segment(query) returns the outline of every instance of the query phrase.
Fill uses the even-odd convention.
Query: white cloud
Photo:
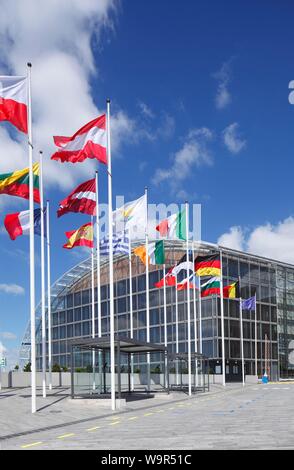
[[[231,78],[231,68],[230,66],[232,58],[228,61],[223,63],[221,67],[217,72],[213,74],[213,78],[215,78],[218,82],[217,92],[215,98],[215,104],[217,109],[223,109],[229,105],[232,101],[232,97],[230,92],[228,88]]]
[[[156,116],[155,115],[154,113],[148,105],[142,101],[138,101],[138,106],[141,112],[144,116],[145,117],[152,119]]]
[[[190,131],[182,148],[173,156],[171,168],[166,169],[158,168],[155,173],[153,179],[153,184],[158,185],[164,181],[168,181],[168,182],[173,193],[182,191],[181,185],[191,174],[194,167],[199,167],[203,165],[212,165],[213,163],[212,156],[207,147],[207,143],[213,138],[213,133],[208,129],[204,127]]]
[[[25,293],[25,289],[22,287],[16,284],[0,284],[0,292],[5,292],[3,293],[18,295],[22,295]]]
[[[237,122],[231,124],[224,129],[222,133],[224,143],[230,152],[234,154],[238,154],[246,145],[246,140],[242,139],[238,133],[239,125]]]
[[[248,229],[239,227],[232,227],[229,232],[222,235],[218,238],[218,243],[224,246],[246,251],[254,254],[289,263],[294,264],[294,217],[289,217],[275,225],[268,223],[259,226],[250,231]]]
[[[54,150],[52,135],[71,135],[84,124],[102,112],[105,105],[102,101],[98,109],[93,101],[90,81],[94,76],[96,83],[100,75],[96,69],[93,48],[97,49],[97,42],[101,48],[101,33],[113,28],[113,18],[118,8],[119,0],[71,0],[43,2],[41,8],[39,0],[16,0],[12,2],[0,1],[0,50],[2,67],[1,74],[24,74],[27,60],[32,62],[32,91],[33,133],[35,156],[40,149],[44,151],[44,166],[45,184],[58,184],[62,189],[70,188],[84,176],[88,176],[96,164],[92,160],[80,165],[62,165],[49,159]],[[9,155],[9,159],[0,158],[0,171],[10,171],[27,165],[27,152],[24,138],[21,143],[12,141],[7,132],[1,129],[1,155]],[[112,146],[115,153],[120,145],[132,136],[134,123],[122,110],[112,115]]]
[[[17,339],[17,337],[14,333],[8,332],[2,332],[1,334],[0,332],[0,337],[7,340],[13,340]]]

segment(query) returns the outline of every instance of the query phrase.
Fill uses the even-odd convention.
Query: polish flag
[[[28,133],[27,112],[27,94],[26,77],[12,76],[0,76],[0,121],[8,121],[12,124],[19,130],[27,134]]]
[[[90,180],[83,183],[73,190],[67,198],[60,202],[58,211],[57,212],[57,216],[59,217],[69,212],[79,212],[91,215],[96,215],[96,183],[95,178]]]
[[[86,124],[71,137],[54,136],[54,142],[58,149],[52,156],[51,159],[62,162],[72,162],[70,163],[82,162],[87,158],[95,159],[107,165],[107,156],[106,147],[107,143],[106,128],[106,115],[103,115]]]

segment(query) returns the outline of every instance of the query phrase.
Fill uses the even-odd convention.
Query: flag
[[[220,263],[219,254],[214,254],[216,255],[202,256],[197,256],[195,260],[195,271],[198,276],[220,276],[221,274],[221,268]]]
[[[27,110],[27,94],[26,77],[18,76],[0,76],[0,121],[8,121],[12,124],[19,130],[27,134],[28,133]]]
[[[204,297],[216,294],[217,295],[221,294],[220,293],[220,278],[218,277],[212,277],[202,285],[201,286],[201,297]]]
[[[148,244],[148,264],[156,265],[159,264],[164,264],[165,262],[164,244],[163,240],[155,242],[152,242]],[[143,245],[134,249],[134,254],[140,258],[142,262],[146,265],[146,247],[147,246]]]
[[[71,194],[59,203],[59,208],[57,212],[57,216],[59,217],[69,212],[79,212],[84,213],[90,215],[96,215],[96,189],[95,178],[81,184],[70,193]]]
[[[6,215],[4,222],[5,227],[11,239],[11,240],[15,240],[18,236],[23,235],[29,235],[30,231],[30,210],[24,211]],[[41,209],[39,208],[34,210],[34,233],[41,236]],[[46,238],[46,219],[45,215],[46,213],[46,209],[44,209],[44,235]]]
[[[196,279],[194,274],[188,277],[190,278],[186,278],[177,284],[177,290],[180,291],[187,290],[189,284],[189,289],[197,289]]]
[[[89,248],[93,248],[93,224],[91,223],[87,223],[80,227],[79,229],[64,233],[68,239],[68,241],[64,246],[63,244],[63,248],[70,249],[77,246],[85,246]]]
[[[129,233],[129,235],[135,237],[141,235],[141,238],[145,233],[146,222],[147,200],[145,193],[143,196],[135,200],[125,204],[121,207],[113,212],[113,224],[115,232],[119,233],[124,231]]]
[[[113,254],[129,254],[129,240],[126,236],[125,234],[119,234],[115,235],[114,233],[113,238]],[[109,255],[109,238],[108,236],[106,237],[100,241],[100,253],[103,257]]]
[[[72,137],[54,136],[54,142],[58,149],[52,156],[51,159],[62,162],[69,162],[73,163],[82,162],[88,158],[92,159],[95,158],[102,163],[107,164],[107,155],[106,148],[107,144],[106,127],[106,116],[102,115],[88,123],[76,132]]]
[[[242,300],[241,304],[241,308],[244,310],[252,310],[256,311],[256,296],[253,296],[253,297],[243,300]]]
[[[174,214],[160,222],[160,223],[156,228],[157,231],[159,231],[160,235],[169,239],[177,239],[186,240],[187,236],[186,231],[186,211],[185,209],[182,211]]]
[[[161,288],[164,287],[164,283],[167,286],[175,286],[176,284],[176,277],[172,275],[172,269],[174,268],[170,268],[168,272],[167,271],[166,276],[156,283],[153,285],[157,288]]]
[[[177,264],[177,265],[172,268],[172,273],[175,277],[176,276],[183,270],[187,270],[188,269],[192,271],[194,271],[194,266],[192,253],[190,251],[189,256],[189,260],[187,261],[186,253],[184,256],[183,256]]]
[[[231,284],[224,287],[223,288],[223,297],[226,298],[239,298],[240,296],[239,287],[239,283],[238,281],[236,282]]]
[[[22,170],[18,170],[10,173],[0,175],[0,194],[6,194],[21,197],[29,200],[29,167]],[[34,200],[36,203],[40,203],[39,184],[39,163],[35,163],[33,166],[33,176],[34,196]]]

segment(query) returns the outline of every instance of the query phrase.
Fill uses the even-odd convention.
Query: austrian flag
[[[51,159],[62,162],[69,162],[73,163],[82,162],[87,158],[96,159],[104,164],[107,164],[107,155],[106,148],[107,144],[106,127],[106,116],[102,115],[88,123],[76,132],[72,137],[56,136],[54,138],[54,142],[58,149],[52,156]]]
[[[19,130],[25,133],[28,133],[27,114],[27,94],[26,77],[14,76],[0,76],[0,121],[8,121],[12,124]]]

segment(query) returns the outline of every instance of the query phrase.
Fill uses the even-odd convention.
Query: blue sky
[[[220,240],[228,245],[293,262],[291,250],[294,228],[292,195],[293,181],[294,108],[288,101],[288,83],[294,79],[293,54],[294,33],[292,23],[294,8],[292,1],[277,2],[273,0],[251,1],[182,1],[159,0],[143,1],[87,0],[81,5],[75,0],[71,9],[64,5],[61,13],[58,2],[52,1],[44,12],[38,12],[36,0],[29,0],[25,7],[19,2],[9,6],[0,0],[6,14],[0,20],[0,74],[24,74],[27,60],[33,61],[33,107],[36,148],[42,146],[47,162],[45,168],[46,193],[55,211],[59,201],[81,182],[93,176],[93,165],[71,169],[48,160],[52,151],[51,135],[56,134],[70,135],[104,109],[106,96],[111,98],[114,117],[113,174],[114,195],[124,195],[126,200],[139,197],[148,184],[150,203],[182,203],[187,197],[191,203],[202,203],[202,239],[215,242]],[[0,341],[14,358],[29,316],[28,237],[20,237],[13,243],[1,228],[0,243],[2,266],[0,277]],[[69,252],[62,249],[64,231],[73,229],[88,221],[87,216],[71,214],[60,219],[52,218],[52,281],[83,258],[84,251]],[[0,168],[2,173],[26,166],[25,140],[14,133],[10,126],[2,123],[0,131]],[[26,202],[19,199],[0,196],[0,225],[7,213],[25,210]],[[101,201],[106,202],[106,169],[101,168]],[[25,293],[12,294],[5,291],[12,283],[21,286]],[[66,29],[59,17],[67,17]],[[37,274],[39,278],[39,255],[37,250]]]

